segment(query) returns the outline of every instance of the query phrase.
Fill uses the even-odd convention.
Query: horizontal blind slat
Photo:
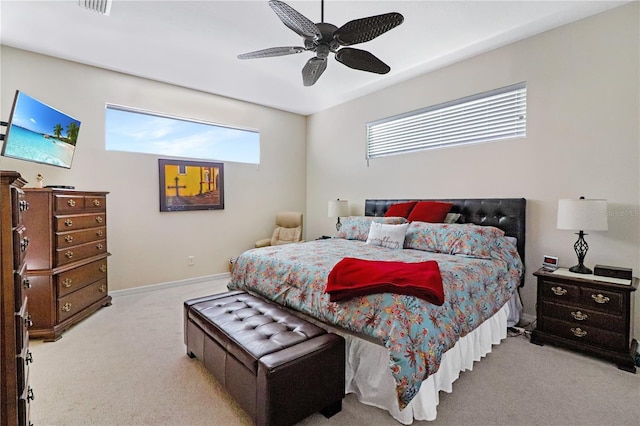
[[[490,92],[488,96],[475,95],[469,101],[451,102],[440,108],[432,107],[410,114],[367,124],[367,154],[368,158],[446,146],[522,137],[526,137],[526,85],[522,83],[498,91]]]

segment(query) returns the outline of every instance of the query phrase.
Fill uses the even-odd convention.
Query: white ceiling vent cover
[[[78,0],[79,6],[87,9],[93,11],[97,12],[104,15],[109,16],[112,4],[112,0]]]

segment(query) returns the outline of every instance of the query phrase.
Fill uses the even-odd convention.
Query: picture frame
[[[219,210],[224,209],[224,164],[220,162],[178,160],[168,159],[159,159],[159,184],[160,212],[179,211],[210,210]]]

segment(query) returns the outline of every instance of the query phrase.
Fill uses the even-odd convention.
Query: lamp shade
[[[336,200],[330,200],[328,204],[328,217],[345,217],[349,215],[349,211],[348,200],[342,200],[338,199]]]
[[[607,201],[602,199],[582,199],[562,199],[558,201],[557,228],[560,229],[584,231],[608,231]]]

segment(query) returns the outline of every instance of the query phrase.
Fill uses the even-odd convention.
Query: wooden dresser
[[[0,274],[2,289],[0,296],[0,340],[1,348],[0,371],[0,426],[30,425],[30,402],[33,398],[33,392],[29,385],[29,364],[33,361],[29,348],[29,315],[27,311],[28,301],[24,289],[30,284],[25,273],[25,257],[28,251],[31,232],[27,235],[27,229],[24,225],[29,207],[25,200],[22,188],[25,183],[17,172],[0,171],[0,213],[1,267]]]
[[[562,270],[554,273],[541,269],[533,274],[538,277],[537,294],[537,318],[536,327],[531,336],[531,342],[540,345],[548,342],[600,357],[616,363],[620,369],[635,373],[635,355],[639,343],[633,338],[634,291],[638,288],[638,278],[633,278],[629,285],[598,280],[592,275],[567,274],[562,276]]]
[[[31,337],[41,337],[48,341],[59,340],[63,331],[102,307],[111,304],[111,298],[108,294],[107,271],[107,241],[106,192],[46,188],[42,189],[25,188],[25,197],[31,207],[31,212],[25,223],[31,234],[30,249],[26,256],[27,272],[31,285],[28,294],[33,325],[30,331]]]

